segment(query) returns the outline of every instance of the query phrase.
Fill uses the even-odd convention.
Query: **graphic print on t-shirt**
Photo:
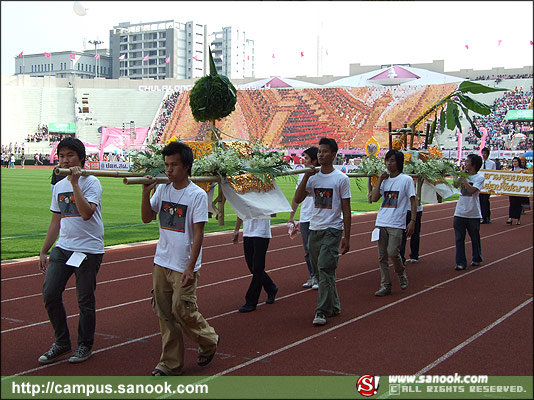
[[[398,203],[399,191],[385,191],[384,193],[384,197],[381,208],[397,208]]]
[[[74,197],[73,192],[64,192],[58,194],[58,203],[61,213],[62,218],[67,217],[72,217],[81,216],[76,206]]]
[[[160,228],[185,233],[185,221],[187,210],[187,206],[175,203],[164,201],[162,201],[160,213],[159,212]]]
[[[315,188],[315,208],[328,209],[332,209],[333,191],[333,189],[329,188]]]
[[[463,185],[461,185],[460,190],[461,197],[462,196],[466,196],[470,197],[472,196]],[[467,182],[471,185],[473,185],[473,182]]]

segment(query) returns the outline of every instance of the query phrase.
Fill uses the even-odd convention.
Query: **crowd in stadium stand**
[[[25,138],[26,142],[38,142],[47,141],[50,143],[59,142],[70,134],[58,133],[50,133],[46,124],[41,125],[39,124],[36,131],[33,135],[28,135],[26,139]]]
[[[525,133],[532,130],[532,122],[513,122],[505,121],[505,117],[508,110],[516,110],[527,109],[534,93],[532,85],[528,91],[517,87],[512,91],[506,91],[502,97],[495,99],[492,113],[487,116],[474,116],[473,120],[479,129],[483,127],[487,129],[488,133],[488,137],[485,144],[492,149],[505,150],[510,150],[513,136],[518,133]],[[474,134],[471,127],[466,138],[466,142],[470,144],[477,144],[480,140]],[[532,139],[527,139],[519,144],[519,149],[532,149]]]
[[[472,78],[473,81],[482,80],[495,80],[496,83],[506,79],[532,79],[534,76],[533,74],[518,74],[514,75],[500,75],[484,76],[480,76],[473,79]]]
[[[180,91],[175,91],[164,99],[161,109],[160,113],[157,118],[152,132],[152,137],[154,138],[154,142],[159,143],[160,138],[163,134],[165,127],[170,120],[178,98],[180,94]]]
[[[10,153],[19,154],[24,153],[24,148],[23,143],[19,145],[16,141],[14,144],[10,141],[9,145],[2,145],[1,148],[2,153]]]

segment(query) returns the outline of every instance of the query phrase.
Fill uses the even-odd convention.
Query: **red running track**
[[[263,304],[267,294],[263,293],[257,311],[245,314],[239,313],[250,278],[243,256],[242,244],[232,245],[230,233],[206,235],[198,294],[199,309],[222,337],[216,358],[205,368],[197,366],[195,344],[186,337],[187,352],[184,375],[344,375],[441,374],[519,376],[533,376],[533,240],[532,212],[525,213],[520,226],[507,226],[508,197],[494,196],[491,200],[493,224],[480,226],[484,261],[481,266],[455,272],[454,233],[452,227],[455,202],[424,206],[420,263],[407,265],[410,287],[402,292],[395,281],[392,295],[381,298],[373,296],[379,285],[379,275],[376,244],[369,241],[377,213],[354,215],[352,219],[351,252],[340,257],[337,285],[342,307],[341,315],[329,319],[325,327],[312,326],[317,292],[301,287],[307,276],[300,237],[290,241],[285,226],[274,227],[267,257],[268,272],[280,289],[274,305]],[[147,376],[158,361],[161,349],[158,321],[152,310],[150,302],[152,260],[155,248],[153,243],[107,250],[98,276],[97,299],[97,324],[93,357],[83,363],[72,365],[65,360],[46,366],[39,365],[37,359],[53,343],[53,333],[43,305],[41,293],[43,278],[35,260],[3,264],[2,269],[1,376],[24,375],[68,376]],[[78,313],[73,278],[64,294],[72,342],[76,343]],[[469,259],[471,253],[469,241],[466,246]]]

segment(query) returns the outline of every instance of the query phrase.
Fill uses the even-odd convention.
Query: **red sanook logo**
[[[378,393],[379,384],[380,376],[364,375],[357,380],[356,388],[359,394],[366,397],[372,396]]]

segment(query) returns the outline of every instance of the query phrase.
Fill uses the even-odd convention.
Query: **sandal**
[[[214,353],[210,355],[207,356],[203,355],[199,355],[197,364],[202,367],[208,365],[213,359],[216,353],[216,351],[214,351]],[[220,340],[220,334],[218,337],[217,346],[216,350],[217,350]]]
[[[167,376],[167,374],[161,370],[157,368],[156,368],[151,372],[151,376]]]
[[[511,220],[513,219],[510,219],[506,221],[506,224],[510,224],[511,225],[513,221]]]

